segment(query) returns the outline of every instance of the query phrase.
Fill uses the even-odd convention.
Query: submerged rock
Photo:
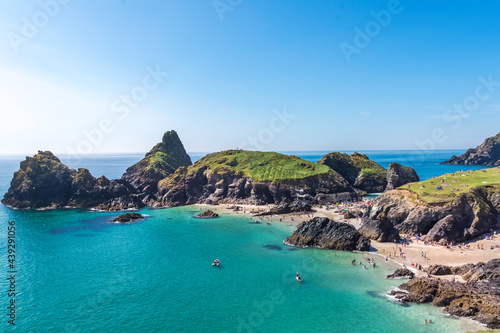
[[[270,244],[268,245],[263,246],[263,247],[268,249],[271,250],[275,250],[280,251],[283,249],[279,246]]]
[[[214,218],[218,218],[219,216],[218,214],[211,210],[207,210],[195,216],[197,218],[209,219]]]
[[[144,218],[144,216],[138,213],[125,213],[127,214],[123,214],[108,222],[113,223],[117,222],[120,223],[126,223],[140,219]]]
[[[370,240],[363,236],[351,225],[344,223],[336,222],[327,218],[317,217],[311,220],[301,223],[291,236],[290,236],[283,242],[288,245],[303,247],[313,246],[318,248],[348,251],[358,250],[359,251],[368,251],[370,248]]]

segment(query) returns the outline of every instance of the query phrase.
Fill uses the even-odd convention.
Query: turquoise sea
[[[293,227],[283,223],[251,224],[249,218],[242,215],[225,213],[217,220],[199,220],[192,217],[203,208],[195,206],[156,210],[145,209],[140,212],[149,216],[139,223],[125,225],[111,224],[106,221],[120,214],[75,210],[15,211],[0,204],[0,332],[296,332],[463,332],[477,330],[478,326],[467,320],[453,318],[442,313],[442,309],[426,305],[403,306],[390,300],[386,293],[403,282],[383,279],[396,268],[373,255],[379,267],[366,269],[349,264],[352,259],[362,260],[361,254],[311,249],[297,249],[284,246],[281,241],[293,232]],[[120,177],[127,167],[138,161],[144,154],[88,156],[78,161],[68,156],[61,156],[62,161],[72,167],[88,167],[94,176]],[[8,221],[15,221],[16,233],[15,290],[16,326],[8,325],[8,288],[7,233]],[[462,151],[437,151],[423,159],[415,159],[412,164],[423,179],[461,168],[435,164]],[[11,177],[24,156],[0,156],[0,198],[7,191]],[[370,151],[365,153],[385,167],[394,160],[409,166],[412,152],[393,151]],[[292,152],[306,159],[317,161],[324,152]],[[221,260],[221,268],[212,268],[211,263],[216,257]],[[297,270],[304,280],[299,283],[294,277]],[[194,161],[204,154],[191,154]],[[432,324],[424,325],[424,319],[432,319]]]

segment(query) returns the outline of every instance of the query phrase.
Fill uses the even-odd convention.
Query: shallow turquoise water
[[[293,250],[280,243],[294,228],[283,224],[249,224],[249,219],[243,216],[225,215],[215,220],[199,220],[192,217],[196,212],[197,206],[162,210],[144,210],[150,217],[142,222],[128,225],[111,224],[106,221],[118,214],[75,211],[9,212],[9,217],[16,220],[18,245],[17,265],[18,269],[17,325],[14,331],[25,332],[241,332],[396,332],[403,329],[407,332],[460,332],[462,322],[443,315],[438,308],[427,306],[404,307],[387,299],[385,293],[401,282],[382,279],[395,268],[377,259],[380,267],[369,269],[350,265],[352,258],[362,259],[360,254],[304,249]],[[213,268],[210,263],[216,258],[221,259],[221,268]],[[296,271],[300,272],[304,282],[299,283],[293,278]],[[424,327],[423,320],[432,318],[435,324]],[[281,250],[264,248],[276,244]],[[2,293],[2,305],[8,300]],[[8,284],[2,280],[2,291]],[[11,330],[3,320],[2,326]],[[2,220],[2,231],[7,228]],[[6,253],[3,245],[0,252]]]
[[[349,264],[353,258],[361,260],[361,254],[309,249],[294,249],[284,246],[281,241],[293,232],[293,227],[283,224],[250,224],[247,216],[226,214],[215,220],[199,220],[192,217],[202,208],[196,207],[140,211],[150,217],[139,223],[125,225],[111,224],[106,221],[120,214],[73,210],[41,211],[13,211],[0,204],[0,284],[1,332],[284,332],[466,332],[465,321],[452,318],[441,313],[441,309],[426,305],[403,306],[389,300],[385,293],[402,282],[383,279],[396,268],[374,256],[380,267],[367,269]],[[15,327],[7,325],[7,256],[6,235],[8,220],[16,220],[17,318]],[[131,161],[125,160],[117,164],[113,158],[99,162],[87,162],[94,174],[99,176],[103,169],[110,178],[117,177]],[[12,173],[19,167],[17,159],[0,159],[0,193],[6,192]],[[221,268],[213,268],[210,263],[216,258],[221,259]],[[294,277],[296,271],[300,272],[304,282],[298,283]],[[424,319],[432,319],[434,324],[425,326]],[[279,249],[268,249],[265,245],[276,245]]]

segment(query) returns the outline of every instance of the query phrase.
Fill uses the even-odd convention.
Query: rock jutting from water
[[[138,213],[125,213],[127,214],[123,214],[109,221],[111,223],[126,223],[134,221],[140,219],[144,218],[144,216]]]
[[[219,216],[218,214],[211,210],[207,210],[195,216],[196,218],[209,219],[218,218]]]
[[[309,247],[311,246],[324,249],[329,249],[345,251],[370,251],[370,240],[362,235],[351,225],[345,223],[337,222],[327,218],[316,217],[314,219],[301,223],[293,233],[284,242],[284,244],[301,247]]]

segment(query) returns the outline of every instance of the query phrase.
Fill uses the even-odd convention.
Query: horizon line
[[[422,151],[438,151],[461,150],[466,150],[470,148],[443,148],[427,150],[418,149],[414,148],[415,149],[352,149],[330,150],[248,150],[251,151],[272,152],[283,153],[301,153],[330,152],[358,152],[360,151],[365,152],[374,151],[372,152],[383,151],[415,151],[413,152]],[[78,156],[108,155],[130,155],[145,154],[148,152],[106,152],[84,153],[78,154],[57,152],[53,155]],[[230,149],[215,151],[187,151],[187,154],[209,154],[229,150],[241,150],[236,148],[232,148],[234,149]],[[12,156],[29,155],[33,153],[1,153],[0,151],[0,156]]]

